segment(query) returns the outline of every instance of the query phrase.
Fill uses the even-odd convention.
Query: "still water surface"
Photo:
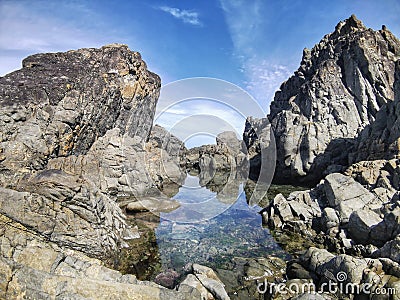
[[[261,207],[256,205],[251,207],[247,204],[246,195],[243,190],[243,183],[237,181],[230,185],[225,184],[222,188],[212,187],[213,191],[206,187],[199,186],[199,177],[188,175],[184,184],[173,198],[181,203],[181,207],[170,213],[162,213],[160,223],[155,231],[161,263],[163,269],[173,268],[179,270],[188,263],[200,263],[216,269],[223,267],[231,262],[234,257],[243,257],[247,258],[264,257],[271,255],[287,259],[288,255],[275,241],[268,230],[262,226],[262,219],[260,213]]]

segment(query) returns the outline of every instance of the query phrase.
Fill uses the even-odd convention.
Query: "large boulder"
[[[375,196],[371,193],[359,183],[355,181],[352,177],[346,176],[339,173],[328,174],[325,179],[324,186],[326,198],[330,206],[336,209],[339,213],[340,219],[342,223],[347,223],[352,212],[363,208],[369,203],[375,199]]]
[[[152,127],[152,121],[160,87],[160,80],[158,76],[148,71],[138,52],[132,52],[124,45],[111,45],[98,49],[91,48],[61,53],[36,54],[24,59],[22,69],[0,78],[0,122],[2,129],[0,146],[3,150],[2,167],[21,172],[45,167],[49,158],[86,154],[98,137],[103,136],[109,129],[118,128],[123,136],[136,137],[145,142]]]
[[[91,48],[59,53],[37,54],[24,59],[22,69],[0,78],[0,122],[2,127],[0,143],[3,157],[0,163],[1,205],[0,213],[33,229],[37,234],[57,243],[93,255],[105,255],[125,245],[124,237],[138,237],[138,232],[131,232],[122,212],[115,202],[119,196],[144,191],[152,187],[148,184],[138,184],[136,191],[130,188],[128,182],[145,182],[148,177],[139,158],[144,152],[143,145],[149,135],[160,87],[160,80],[158,76],[148,71],[139,53],[130,51],[126,45],[110,45],[97,49]]]
[[[187,293],[190,295],[198,295],[201,297],[198,299],[206,299],[229,300],[230,298],[225,290],[225,286],[215,272],[211,268],[198,264],[193,264],[191,267],[192,274],[188,274],[184,281],[179,285],[178,291]]]
[[[176,194],[186,178],[186,170],[181,166],[182,164],[181,160],[187,150],[183,142],[169,132],[164,128],[158,125],[154,125],[150,133],[149,139],[145,146],[146,153],[145,154],[146,168],[153,182],[155,183],[159,190],[161,190],[166,194],[171,197]]]
[[[350,235],[355,242],[366,245],[367,244],[382,244],[390,238],[390,234],[386,234],[384,226],[378,233],[377,228],[382,227],[380,223],[383,223],[383,219],[376,213],[370,210],[364,209],[353,211],[353,213],[350,216],[348,226],[348,230]]]

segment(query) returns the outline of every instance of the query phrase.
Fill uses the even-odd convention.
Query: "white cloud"
[[[245,117],[227,105],[207,99],[193,99],[181,102],[165,110],[156,118],[154,122],[162,126],[179,138],[184,141],[188,148],[199,145],[207,140],[207,143],[215,143],[215,137],[220,133],[224,131],[235,131],[239,139],[241,138],[245,123]]]
[[[238,56],[241,57],[248,54],[254,50],[253,48],[254,42],[257,38],[257,35],[262,24],[262,17],[260,13],[260,8],[262,4],[262,0],[249,1],[243,0],[220,0],[221,6],[224,12],[234,46],[239,51]]]
[[[170,7],[166,6],[162,6],[158,8],[163,11],[168,13],[174,17],[184,22],[185,23],[198,26],[201,26],[202,24],[199,19],[199,15],[198,12],[186,10],[182,10],[178,8]]]
[[[266,30],[274,30],[267,27],[263,13],[269,3],[262,0],[255,0],[251,2],[244,0],[220,0],[221,6],[224,12],[226,21],[234,47],[234,56],[238,59],[242,66],[241,70],[247,79],[245,83],[247,91],[262,105],[264,110],[268,111],[270,102],[273,98],[275,91],[279,88],[280,84],[288,78],[292,72],[293,67],[281,63],[270,57],[264,41]]]
[[[78,2],[60,2],[54,6],[54,10],[65,12],[65,18],[57,18],[49,13],[50,9],[46,10],[41,6],[48,5],[55,5],[51,3],[41,2],[11,1],[0,1],[0,10],[1,14],[0,23],[0,62],[0,75],[4,74],[16,69],[20,68],[22,59],[31,54],[43,52],[50,52],[63,51],[86,47],[98,47],[112,42],[119,41],[118,37],[109,33],[103,27],[100,31],[101,24],[100,17]],[[76,16],[73,20],[68,18],[68,14],[72,14]],[[87,18],[90,18],[91,22],[87,22]]]
[[[289,67],[284,65],[273,63],[266,59],[262,60],[251,60],[251,59],[245,62],[245,73],[248,79],[246,83],[246,89],[257,99],[259,99],[269,104],[274,96],[276,90],[278,90],[282,82],[283,82],[289,78],[293,72]],[[267,114],[269,111],[269,105],[266,108]]]

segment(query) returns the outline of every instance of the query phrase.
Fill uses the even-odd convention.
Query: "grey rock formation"
[[[292,192],[287,199],[281,194],[277,195],[266,209],[262,213],[264,223],[268,224],[271,228],[294,228],[301,232],[308,234],[307,228],[311,228],[313,220],[316,218],[320,218],[322,214],[319,202],[319,196],[320,192],[317,188],[310,191]]]
[[[0,299],[19,299],[23,297],[29,299],[128,299],[136,300],[143,299],[199,299],[186,294],[164,288],[152,282],[140,281],[133,275],[124,275],[117,271],[107,268],[100,260],[86,256],[82,252],[63,248],[43,237],[38,235],[34,230],[0,214]]]
[[[394,99],[395,61],[400,57],[400,43],[386,28],[376,31],[366,28],[354,15],[337,25],[334,32],[325,36],[312,50],[305,49],[300,67],[291,78],[282,84],[271,105],[269,117],[275,137],[277,150],[277,163],[275,181],[291,181],[317,182],[329,166],[331,170],[340,171],[348,164],[348,149],[354,144],[354,140],[363,128],[374,121],[380,108]]]
[[[158,148],[165,150],[170,156],[175,157],[179,157],[183,156],[184,152],[187,150],[183,142],[175,136],[170,133],[164,128],[161,126],[156,124],[152,128],[150,133],[149,140],[150,141],[156,144]]]
[[[374,252],[373,255],[375,257],[384,258],[388,258],[393,261],[399,263],[400,263],[400,235],[396,236],[393,240],[388,241],[384,246]]]
[[[20,222],[26,226],[34,228],[37,233],[57,243],[95,255],[103,254],[124,244],[123,237],[136,235],[130,231],[118,206],[114,201],[122,194],[133,194],[126,181],[138,179],[142,182],[147,181],[147,177],[139,163],[143,161],[137,158],[144,152],[141,145],[148,137],[159,92],[160,80],[158,76],[148,71],[139,53],[130,51],[125,45],[111,45],[98,49],[83,49],[61,53],[39,54],[28,57],[23,62],[23,68],[0,78],[0,122],[2,127],[0,148],[3,156],[0,165],[0,181],[2,188],[2,203],[0,213]],[[147,182],[145,186],[138,184],[136,188],[144,190],[150,188]],[[9,201],[11,196],[19,201]]]
[[[126,207],[126,211],[131,212],[135,212],[150,211],[156,214],[160,213],[161,212],[170,212],[176,209],[180,206],[179,202],[175,200],[170,200],[169,198],[165,197],[165,199],[159,199],[162,197],[145,197],[143,198],[142,198],[138,201],[128,203]]]
[[[246,148],[243,142],[239,140],[234,132],[221,132],[216,138],[216,145],[206,145],[190,149],[186,152],[183,163],[188,169],[193,168],[197,169],[200,173],[200,184],[205,185],[213,180],[219,172],[231,172],[243,174],[243,178],[247,179],[249,170],[247,154]]]
[[[242,143],[237,137],[235,132],[231,131],[226,131],[217,135],[216,140],[217,146],[223,147],[224,146],[228,149],[231,154],[232,155],[236,156],[242,152],[243,152],[243,148]]]
[[[368,29],[353,16],[338,25],[333,33],[327,35],[311,51],[306,49],[299,69],[287,82],[283,83],[272,103],[269,118],[276,140],[277,153],[276,182],[289,181],[312,183],[321,180],[312,190],[292,193],[287,197],[278,194],[262,213],[264,221],[277,232],[286,232],[290,238],[294,231],[306,239],[330,250],[311,248],[297,260],[289,264],[287,271],[291,280],[312,280],[318,285],[330,281],[339,282],[337,275],[341,272],[347,276],[341,282],[359,285],[371,283],[372,289],[392,286],[397,287],[398,278],[400,218],[399,197],[400,170],[398,162],[400,130],[399,120],[400,84],[400,42],[384,27],[379,32]],[[254,129],[246,128],[244,136],[250,154],[259,152],[260,144]],[[251,120],[259,128],[268,128],[267,120]],[[336,255],[328,251],[342,254]]]
[[[396,67],[394,87],[394,101],[382,106],[376,116],[376,120],[362,131],[358,139],[351,159],[354,161],[398,158],[400,153],[400,73],[400,58],[396,63]]]
[[[133,52],[123,45],[111,45],[96,49],[83,49],[61,53],[37,54],[24,59],[22,69],[0,78],[0,218],[0,298],[13,299],[24,297],[31,299],[56,298],[81,299],[85,298],[108,299],[191,299],[188,295],[165,289],[153,283],[137,281],[134,276],[124,275],[105,267],[100,261],[89,256],[108,261],[122,248],[128,246],[127,241],[139,237],[138,226],[129,226],[120,207],[148,195],[161,195],[146,164],[146,157],[156,157],[160,151],[170,151],[175,141],[164,149],[146,149],[160,88],[160,80],[158,76],[148,71],[138,52]],[[167,197],[151,198],[152,208],[162,210],[177,204],[162,202]]]
[[[353,178],[337,173],[333,173],[325,177],[324,187],[326,198],[330,206],[336,209],[339,214],[339,216],[341,223],[347,223],[352,212],[363,208],[369,203],[375,199],[374,195],[364,188],[360,183],[356,182]]]
[[[148,71],[138,52],[131,52],[125,45],[112,45],[97,49],[84,49],[63,53],[39,54],[28,57],[23,62],[23,69],[0,78],[0,86],[1,127],[5,129],[1,133],[1,145],[4,157],[2,168],[33,170],[43,168],[50,158],[84,154],[89,150],[97,138],[103,136],[109,129],[118,128],[121,134],[146,140],[152,125],[152,120],[160,86],[160,80],[158,76]]]
[[[398,194],[393,186],[397,184],[397,176],[395,171],[399,162],[394,160],[385,162],[381,161],[361,162],[350,167],[346,173],[352,177],[337,173],[328,174],[321,183],[309,191],[293,192],[286,198],[279,193],[262,213],[264,222],[272,228],[298,232],[307,238],[323,240],[326,245],[331,245],[333,240],[336,240],[336,251],[347,251],[343,247],[348,249],[358,245],[380,247],[395,238],[400,232],[400,210],[398,206]],[[354,178],[370,183],[367,188],[358,183]],[[386,171],[391,168],[391,172]]]
[[[149,139],[145,146],[146,152],[146,156],[145,158],[147,171],[158,188],[166,194],[171,197],[177,193],[179,188],[183,183],[186,176],[186,171],[181,161],[187,150],[183,142],[159,125],[154,125],[150,133]]]
[[[194,274],[188,274],[184,281],[179,285],[178,291],[184,292],[190,295],[196,295],[200,296],[199,299],[210,299],[225,300],[229,300],[230,298],[225,290],[224,285],[215,272],[211,268],[201,265],[197,264],[193,264],[190,271]]]
[[[343,273],[347,276],[341,280],[344,283],[353,282],[351,283],[360,284],[363,276],[363,271],[368,268],[368,260],[355,258],[348,255],[340,255],[336,256],[323,249],[319,249],[311,247],[300,259],[301,264],[310,271],[318,275],[321,279],[338,281],[337,274]]]
[[[276,152],[276,148],[274,136],[271,125],[267,118],[257,119],[249,116],[246,120],[243,136],[243,140],[247,149],[249,160],[249,178],[267,183],[270,183],[273,175],[272,169],[273,171],[275,168]]]

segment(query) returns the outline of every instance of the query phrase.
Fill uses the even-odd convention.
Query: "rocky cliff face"
[[[148,71],[138,52],[132,52],[124,45],[111,45],[98,49],[83,49],[63,53],[41,54],[30,56],[24,60],[22,69],[0,78],[0,91],[1,155],[0,170],[1,196],[0,213],[32,229],[38,234],[60,244],[95,255],[102,254],[123,244],[123,238],[136,235],[131,233],[115,200],[118,193],[123,193],[122,185],[124,177],[141,178],[140,168],[135,171],[135,161],[130,158],[138,155],[134,144],[138,150],[149,134],[160,86],[160,78]],[[131,192],[126,183],[126,192]]]
[[[399,184],[400,180],[399,151],[400,125],[399,121],[400,83],[400,42],[384,27],[377,32],[367,28],[353,16],[347,20],[338,24],[334,32],[328,35],[310,51],[305,49],[300,69],[277,91],[268,119],[248,119],[243,137],[251,157],[255,158],[269,145],[263,143],[263,139],[270,137],[268,130],[270,125],[276,137],[277,164],[275,179],[280,182],[287,180],[309,182],[322,179],[313,189],[293,192],[287,197],[277,194],[262,212],[264,222],[274,230],[274,235],[289,252],[297,252],[286,267],[286,285],[311,282],[319,287],[333,280],[360,285],[370,284],[373,290],[380,288],[390,288],[398,294],[400,283],[400,259],[399,254],[400,236]],[[339,298],[351,298],[350,293],[341,291]],[[299,246],[309,250],[298,255]],[[339,278],[340,271],[345,273],[345,278]],[[281,296],[276,292],[271,298]],[[362,296],[372,297],[366,293]]]
[[[126,289],[132,295],[120,294],[120,299],[137,299],[137,292],[147,299],[179,297],[176,293],[161,289],[156,285],[141,286],[133,276],[125,276],[104,267],[100,261],[91,259],[87,255],[102,258],[111,255],[120,248],[127,246],[126,240],[139,238],[138,228],[128,225],[120,207],[126,197],[135,202],[141,195],[159,191],[146,170],[145,161],[146,153],[145,144],[149,137],[160,87],[160,77],[148,71],[138,52],[133,52],[123,45],[111,45],[96,49],[83,49],[61,53],[39,54],[24,59],[22,69],[0,78],[0,228],[0,298],[14,299],[23,294],[29,298],[67,297],[73,299],[92,297],[106,299]],[[63,288],[52,288],[62,284]]]
[[[376,116],[376,120],[365,128],[360,134],[350,158],[352,162],[355,162],[363,160],[386,159],[398,158],[400,151],[400,69],[400,59],[396,63],[396,67],[394,89],[394,101],[388,103],[382,107]]]
[[[269,118],[276,138],[277,155],[276,180],[281,181],[288,179],[314,181],[320,178],[327,167],[338,170],[347,164],[347,151],[363,128],[374,121],[379,110],[382,106],[393,101],[394,97],[393,86],[394,82],[395,62],[400,57],[400,42],[383,26],[382,30],[376,31],[366,28],[354,15],[338,24],[333,33],[327,35],[311,50],[305,49],[300,67],[291,78],[282,84],[271,105]]]
[[[23,68],[0,79],[1,126],[5,129],[1,132],[3,155],[2,166],[13,168],[42,169],[50,158],[86,154],[97,138],[104,136],[108,129],[118,128],[121,136],[125,134],[130,137],[138,137],[142,140],[147,138],[151,128],[154,111],[160,88],[160,80],[158,76],[148,71],[139,53],[130,51],[126,46],[112,45],[97,49],[84,49],[62,53],[32,55],[23,61]]]

